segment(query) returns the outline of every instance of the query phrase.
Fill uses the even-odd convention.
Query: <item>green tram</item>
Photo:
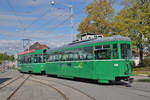
[[[131,79],[129,77],[133,75],[132,72],[133,59],[132,58],[132,47],[131,40],[127,37],[117,36],[113,36],[115,37],[108,37],[93,39],[94,40],[81,41],[73,43],[68,44],[58,48],[52,49],[47,50],[46,55],[47,53],[47,59],[45,69],[46,74],[55,75],[59,77],[72,78],[80,78],[91,79],[96,80],[101,83],[109,83],[110,81],[117,80],[127,80]]]
[[[45,69],[46,55],[46,50],[44,49],[40,50],[31,50],[22,52],[18,54],[18,70],[21,72],[36,73],[40,73],[44,74],[45,73]]]

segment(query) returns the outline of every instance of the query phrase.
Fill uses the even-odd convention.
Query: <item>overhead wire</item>
[[[39,16],[41,17],[39,17],[26,27],[25,30],[26,30],[32,27],[32,25],[33,25],[37,22],[48,13],[50,9],[49,8],[46,12],[41,15]],[[64,15],[65,14],[60,14],[62,15],[56,16],[59,17]],[[45,24],[43,25],[47,25],[47,23],[51,22],[49,21]],[[58,8],[56,9],[60,10],[60,8]],[[55,17],[55,18],[56,18],[56,17]]]
[[[23,27],[24,31],[28,29],[28,28],[32,28],[30,27],[37,22],[48,13],[50,9],[49,9],[44,13],[41,15],[39,16],[41,17],[39,17],[26,27],[24,26],[22,21],[18,18],[17,13],[12,5],[9,0],[6,0],[6,2],[8,5],[10,9],[11,9],[15,16],[20,25]],[[59,9],[61,8],[56,8]],[[60,16],[62,16],[61,14]]]
[[[55,28],[55,30],[58,26],[59,28],[61,24],[62,25],[66,23],[69,19],[71,16],[69,16],[69,17],[65,19],[65,20],[60,23],[50,27],[48,28]],[[32,32],[28,32],[31,33],[35,31],[30,31]],[[40,32],[40,31],[39,30],[39,32]]]
[[[11,9],[15,16],[20,25],[22,26],[24,30],[28,30],[26,29],[31,28],[31,26],[37,22],[48,13],[49,9],[44,13],[41,15],[39,16],[41,17],[39,17],[26,27],[24,27],[23,23],[19,18],[17,15],[17,13],[12,5],[9,0],[6,0],[7,3],[10,9]],[[52,28],[56,28],[60,26],[61,25],[63,25],[67,20],[68,22],[68,18],[72,17],[70,15],[67,19],[60,23],[56,25],[49,27]],[[49,23],[51,21],[48,21],[48,22],[41,26],[40,28],[41,28]],[[63,14],[62,14],[57,17],[59,17],[65,15]],[[59,9],[63,9],[61,8],[56,8]]]
[[[59,26],[64,24],[64,23],[68,21],[68,19],[69,19],[73,16],[70,16],[67,18],[62,22],[54,26],[48,28],[55,28],[59,27]]]
[[[34,24],[37,22],[49,12],[49,9],[41,15],[39,16],[41,17],[39,17],[26,27],[25,30],[29,28]]]
[[[29,28],[27,29],[31,28],[32,25],[38,21],[44,16],[48,13],[49,10],[47,10],[47,11],[40,16],[40,17],[35,20],[29,25],[26,27],[26,29]],[[54,21],[52,19],[48,21],[44,24],[38,26],[38,29],[40,29],[44,27],[52,21]],[[55,17],[55,19],[60,17],[65,15],[63,14],[65,13],[61,14]],[[63,10],[60,8],[56,8],[54,9],[53,7],[53,10],[59,9],[57,10]],[[69,18],[70,18],[70,17],[69,16]]]
[[[23,22],[21,21],[17,15],[17,14],[14,8],[11,4],[9,0],[6,0],[6,2],[8,5],[10,9],[11,9],[15,16],[20,25],[24,28]]]
[[[39,26],[38,25],[39,28],[37,29],[40,29],[44,27],[52,21],[52,19],[46,22],[46,23]],[[59,14],[61,15],[57,16],[58,17],[64,16],[64,14]],[[56,17],[55,18],[56,20]]]

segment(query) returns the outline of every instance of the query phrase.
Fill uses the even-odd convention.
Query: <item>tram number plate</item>
[[[115,67],[118,67],[118,64],[114,64]]]

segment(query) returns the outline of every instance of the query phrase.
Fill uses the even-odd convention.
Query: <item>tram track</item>
[[[49,82],[50,81],[60,85],[64,86],[68,88],[70,88],[75,91],[79,92],[81,94],[86,96],[91,100],[97,100],[95,98],[82,91],[79,89],[73,87],[69,85],[58,82],[52,80],[46,79],[48,80],[42,79],[40,79],[36,77],[32,76],[32,78],[45,81]]]
[[[45,86],[47,86],[53,89],[59,93],[65,100],[69,100],[69,99],[65,94],[55,87],[49,84],[42,82],[38,80],[28,79],[33,82],[37,82]]]
[[[21,75],[19,76],[6,84],[0,87],[0,89],[1,89],[13,83],[23,77],[25,75]]]
[[[47,81],[51,81],[55,83],[60,84],[67,87],[72,88],[72,89],[77,91],[85,95],[91,99],[92,100],[97,100],[95,98],[78,89],[66,84],[61,83],[53,80],[47,79],[40,79],[41,80]],[[119,88],[129,90],[129,89],[132,90],[136,90],[140,92],[150,93],[148,92],[150,91],[147,91],[133,87],[127,87],[121,86],[123,87],[119,86],[116,86]],[[144,96],[142,97],[149,98],[150,100],[150,96],[144,95],[145,94],[133,93],[139,96]],[[33,76],[31,76],[37,79],[38,79],[40,78],[38,78]]]
[[[20,84],[20,85],[16,87],[6,99],[7,100],[11,100],[17,92],[23,85],[26,81],[32,81],[32,82],[41,84],[45,86],[47,86],[53,89],[61,95],[64,99],[65,100],[69,100],[69,98],[62,92],[58,89],[51,85],[40,81],[29,79],[32,75],[27,76],[29,77],[24,77],[24,75],[22,75],[18,77],[13,80],[5,85],[1,87],[0,88],[1,89],[8,86],[9,85],[22,78],[23,80]]]
[[[32,75],[30,75],[27,77],[23,76],[25,75],[20,75],[20,76],[11,81],[5,85],[1,87],[0,88],[1,89],[10,85],[14,83],[17,84],[15,82],[20,79],[24,79],[23,80],[20,84],[20,85],[15,87],[13,91],[11,91],[10,95],[5,99],[7,100],[11,100],[17,92],[23,85],[26,81],[31,81],[35,83],[39,83],[40,84],[51,88],[61,95],[64,99],[65,100],[70,100],[68,96],[67,98],[67,94],[66,96],[62,91],[63,90],[58,89],[54,86],[45,82],[43,82],[39,79],[36,78],[32,79],[29,78],[32,77],[33,78]],[[46,81],[45,79],[44,81]],[[34,80],[35,79],[37,80]]]
[[[10,94],[6,100],[11,100],[11,99],[14,95],[23,85],[29,78],[31,75],[28,76],[28,77],[24,79],[18,87]]]
[[[52,94],[58,95],[57,96],[58,100],[61,98],[63,100],[78,100],[77,98],[82,98],[79,100],[96,100],[95,97],[98,100],[98,96],[93,97],[88,94],[82,90],[80,89],[83,89],[75,86],[77,85],[66,84],[69,82],[60,81],[56,80],[52,78],[52,79],[45,76],[29,75],[21,75],[8,81],[1,87],[0,88],[3,93],[3,89],[9,91],[4,93],[7,93],[5,97],[3,95],[4,99],[1,98],[1,95],[0,98],[0,99],[4,100],[15,100],[13,99],[19,100],[20,98],[24,99],[25,95],[26,97],[27,92],[21,96],[17,94],[19,93],[20,94],[25,87],[32,87],[36,90],[34,85],[37,85],[37,87],[42,86],[38,89],[47,90],[47,89],[53,92]],[[112,89],[115,89],[118,94],[119,95],[125,97],[123,96],[128,96],[132,98],[133,96],[137,98],[143,98],[143,100],[149,100],[150,98],[150,97],[148,94],[149,92],[148,87],[145,91],[142,87],[144,86],[142,86],[137,83],[136,82],[134,86],[134,83],[132,87],[125,87],[123,83],[123,85],[111,85]],[[28,100],[32,99],[33,100],[39,100],[34,98],[39,98],[34,96],[33,95],[33,98],[32,95],[28,97]],[[44,96],[51,98],[51,92],[49,92],[45,95],[45,93],[44,92]],[[28,91],[32,90],[28,88],[27,91]],[[22,82],[26,80],[26,82],[22,83]],[[41,93],[43,92],[39,92],[37,93]],[[71,98],[74,96],[75,98]],[[30,77],[27,79],[25,78]],[[145,85],[147,86],[149,86],[150,85]],[[22,85],[22,86],[19,85],[23,84]],[[6,89],[4,88],[5,86],[6,88]],[[93,94],[95,95],[94,92]],[[41,96],[43,95],[38,95]],[[76,98],[77,95],[78,97]],[[51,99],[54,100],[56,99]],[[104,92],[106,92],[105,90]],[[141,87],[138,87],[139,86]],[[144,87],[146,88],[145,86]],[[85,99],[86,98],[88,99]]]

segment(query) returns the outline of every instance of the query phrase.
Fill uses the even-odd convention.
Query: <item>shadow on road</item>
[[[75,78],[71,79],[71,78],[57,77],[56,75],[48,75],[46,76],[51,77],[59,79],[67,80],[71,81],[82,82],[86,83],[99,85],[110,86],[114,85],[127,86],[129,85],[128,82],[124,81],[111,81],[108,83],[100,83],[96,80],[86,79],[79,78]]]
[[[125,86],[129,86],[130,87],[128,83],[129,82],[123,81],[111,81],[108,83],[98,83],[98,81],[96,80],[87,79],[79,78],[72,78],[74,79],[70,78],[59,77],[56,75],[44,75],[45,76],[54,78],[59,79],[67,80],[71,81],[82,82],[91,84],[100,85],[109,86],[116,85]],[[32,73],[31,74],[39,76],[40,76],[43,74]],[[23,73],[26,74],[30,74],[28,73]]]
[[[0,84],[7,81],[11,79],[12,78],[0,78]]]

